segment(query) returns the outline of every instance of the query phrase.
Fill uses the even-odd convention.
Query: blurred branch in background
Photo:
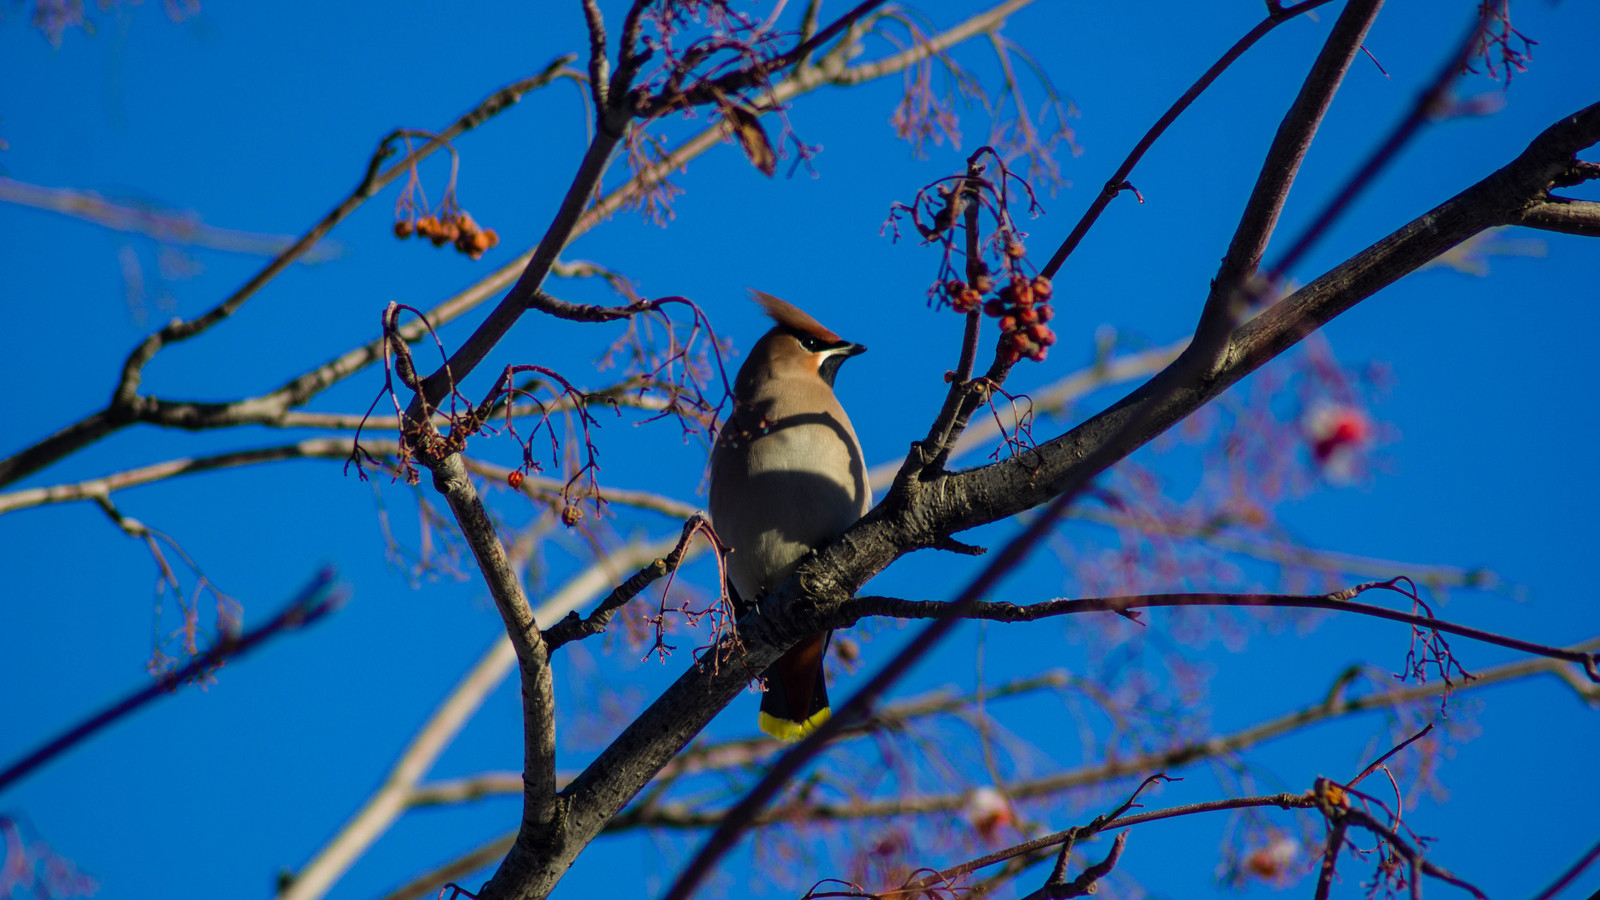
[[[187,246],[247,255],[276,256],[294,244],[294,237],[262,234],[222,228],[205,224],[197,213],[154,204],[125,200],[112,200],[92,191],[39,186],[0,176],[0,203],[10,203],[56,213],[89,222],[111,230],[142,235],[163,244]],[[331,260],[341,255],[343,248],[334,242],[325,242],[300,256],[298,262],[310,264]]]
[[[182,667],[164,675],[148,686],[92,715],[0,772],[0,792],[30,772],[140,708],[188,684],[204,681],[227,661],[242,656],[274,637],[315,623],[342,604],[347,597],[347,590],[335,584],[333,574],[330,570],[322,573],[288,604],[284,610],[263,625],[240,634],[223,633],[212,648]]]

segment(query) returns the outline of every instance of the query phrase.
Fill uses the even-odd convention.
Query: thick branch
[[[447,500],[498,608],[517,656],[522,677],[522,690],[525,752],[522,833],[528,846],[545,847],[557,844],[559,827],[556,795],[554,694],[548,649],[522,587],[521,580],[510,564],[495,529],[458,454],[433,461],[434,486]],[[516,871],[510,858],[500,872]]]
[[[1381,6],[1383,0],[1351,0],[1345,6],[1275,136],[1227,252],[1213,281],[1191,347],[1225,349],[1223,338],[1250,306],[1244,288],[1255,274],[1299,168],[1321,122]]]

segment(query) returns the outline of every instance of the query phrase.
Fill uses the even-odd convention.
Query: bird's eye
[[[818,337],[811,335],[798,335],[799,339],[802,345],[808,352],[817,353],[821,352],[832,346],[832,344]]]

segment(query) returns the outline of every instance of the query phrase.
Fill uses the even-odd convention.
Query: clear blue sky
[[[268,897],[277,870],[299,868],[374,788],[413,729],[494,638],[500,623],[478,581],[412,584],[385,560],[372,489],[324,461],[215,473],[118,494],[121,510],[173,536],[259,623],[324,563],[336,564],[355,598],[330,621],[224,670],[218,683],[162,702],[5,793],[0,806],[101,882],[101,897]],[[17,180],[196,210],[212,225],[286,235],[305,229],[355,184],[378,137],[397,126],[439,128],[496,88],[585,46],[577,3],[209,5],[177,25],[154,2],[100,17],[95,35],[73,32],[54,50],[9,6],[0,25],[0,173]],[[1595,422],[1590,369],[1600,301],[1600,242],[1531,232],[1542,255],[1494,257],[1488,277],[1425,271],[1367,301],[1326,330],[1342,361],[1390,368],[1372,411],[1386,426],[1366,477],[1285,501],[1276,515],[1309,545],[1409,562],[1491,567],[1526,593],[1454,591],[1447,616],[1553,645],[1594,636]],[[724,146],[691,165],[669,229],[623,214],[567,252],[623,270],[649,295],[690,295],[741,348],[765,327],[742,289],[756,285],[799,303],[836,331],[873,348],[843,370],[838,388],[873,462],[899,454],[935,411],[957,342],[956,319],[921,305],[936,254],[877,234],[889,204],[960,165],[948,145],[916,161],[887,125],[899,88],[896,79],[851,91],[827,90],[796,103],[789,116],[804,141],[823,147],[814,177],[764,179]],[[537,240],[583,147],[579,98],[559,84],[462,140],[461,203],[505,241],[481,263],[392,239],[390,188],[338,230],[339,259],[287,273],[209,337],[163,353],[147,371],[146,390],[162,396],[222,400],[262,390],[376,333],[379,313],[391,299],[426,308]],[[1118,199],[1057,279],[1060,343],[1045,365],[1020,370],[1015,387],[1044,385],[1089,361],[1097,327],[1114,325],[1130,347],[1175,340],[1190,328],[1269,138],[1336,11],[1269,35],[1172,129],[1132,177],[1148,202]],[[194,250],[199,271],[158,286],[159,253],[147,242],[33,210],[0,204],[0,350],[8,370],[6,454],[103,405],[127,349],[163,319],[208,309],[260,265],[251,258]],[[150,558],[89,503],[0,515],[0,763],[143,680],[153,620]],[[1451,743],[1442,779],[1451,796],[1407,813],[1441,860],[1497,897],[1527,897],[1599,837],[1600,789],[1590,776],[1600,716],[1551,679],[1482,693],[1453,709],[1480,734]],[[1009,26],[1075,105],[1079,156],[1061,159],[1071,188],[1043,199],[1048,215],[1029,224],[1035,249],[1054,246],[1147,125],[1261,13],[1261,3],[1134,5],[1041,0]],[[1510,90],[1470,77],[1461,91],[1504,96],[1502,112],[1430,128],[1298,272],[1305,281],[1507,162],[1542,128],[1600,97],[1600,6],[1570,2],[1519,4],[1515,23],[1540,44]],[[1358,59],[1291,198],[1283,228],[1291,234],[1407,104],[1466,24],[1473,2],[1392,3],[1366,44],[1389,75]],[[1217,640],[1186,651],[1210,671],[1212,723],[1231,729],[1312,701],[1353,661],[1397,669],[1406,649],[1400,628],[1342,620],[1314,630],[1257,629],[1243,648]],[[513,826],[517,805],[505,799],[405,818],[333,891],[334,898],[368,898]],[[901,691],[970,684],[981,633],[990,684],[1047,666],[1081,671],[1106,652],[1076,623],[965,629]],[[667,425],[608,424],[601,434],[604,484],[657,489],[695,503],[704,451]],[[1224,822],[1216,817],[1136,830],[1122,866],[1156,896],[1209,896]],[[72,481],[180,456],[279,443],[283,432],[174,434],[136,428],[29,478],[24,487]],[[1267,745],[1251,756],[1265,792],[1354,773],[1381,723],[1371,718]],[[595,844],[561,887],[565,896],[656,893],[692,842],[628,837]],[[434,772],[444,778],[520,764],[516,688],[502,687]],[[524,321],[475,380],[511,361],[582,371],[601,345],[592,329]],[[630,647],[585,648],[608,675],[593,683],[563,659],[557,679],[636,704],[653,697],[688,657],[641,665]],[[915,557],[876,580],[870,591],[941,600],[974,569],[971,560]],[[1044,600],[1075,587],[1057,558],[1046,554],[1008,583],[1007,599]],[[1059,716],[1044,708],[1008,724],[1062,765],[1075,761]],[[317,399],[316,410],[361,411],[379,385],[370,372]],[[1139,456],[1178,487],[1197,480],[1192,451]],[[1180,804],[1218,796],[1202,768],[1149,803]],[[136,254],[150,294],[142,311],[128,309],[119,255]],[[744,697],[713,723],[716,737],[752,733],[755,700]],[[582,549],[572,540],[548,555],[540,584],[558,585]],[[1101,811],[1065,804],[1033,814],[1058,829]],[[573,282],[558,289],[572,300],[608,301],[603,285]],[[406,528],[409,492],[386,484],[378,492]],[[1469,669],[1510,656],[1457,640]],[[899,640],[893,630],[868,643],[864,673]],[[474,452],[515,465],[511,444],[485,442]],[[974,109],[963,119],[969,152],[987,127]],[[563,771],[583,764],[592,741],[563,748]],[[923,7],[937,26],[960,18],[956,3]],[[618,523],[656,535],[674,526],[657,517]],[[1355,897],[1367,872],[1349,865],[1342,894]],[[991,546],[1016,530],[1010,523],[974,536]],[[1580,898],[1600,885],[1598,869],[1565,896]],[[482,312],[443,333],[459,341]]]

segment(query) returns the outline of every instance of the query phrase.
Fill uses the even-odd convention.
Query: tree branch
[[[1105,598],[1061,599],[1020,606],[1007,602],[979,602],[959,615],[966,618],[1010,623],[1033,621],[1056,616],[1092,612],[1112,612],[1131,617],[1128,611],[1136,609],[1184,606],[1211,606],[1326,609],[1401,622],[1421,628],[1467,637],[1474,640],[1581,665],[1594,681],[1600,684],[1600,654],[1574,651],[1525,641],[1423,615],[1402,612],[1368,604],[1349,602],[1350,598],[1371,589],[1391,586],[1391,582],[1374,582],[1324,595],[1232,594],[1204,593],[1158,594]],[[850,627],[868,615],[908,619],[933,619],[951,616],[950,604],[938,601],[913,601],[877,596],[856,598],[842,605],[833,627]]]
[[[501,636],[434,711],[401,754],[379,788],[329,843],[319,850],[310,862],[279,888],[278,900],[314,900],[326,894],[349,867],[429,788],[418,784],[488,696],[502,681],[518,657],[508,637]],[[616,570],[634,567],[671,550],[679,538],[675,535],[666,538],[629,544],[612,551],[564,583],[533,613],[536,621],[553,621],[586,603],[614,581]],[[519,792],[525,789],[519,772],[515,789]]]
[[[1329,202],[1311,221],[1270,269],[1269,278],[1275,282],[1287,274],[1388,164],[1398,157],[1399,151],[1443,106],[1451,88],[1495,17],[1503,9],[1505,0],[1486,0],[1479,4],[1473,22],[1450,57],[1424,89],[1419,92],[1410,109],[1340,188]]]
[[[1310,0],[1285,8],[1271,5],[1267,17],[1242,37],[1179,98],[1145,134],[1108,181],[1066,238],[1041,271],[1046,278],[1054,278],[1064,261],[1072,253],[1112,200],[1123,191],[1131,188],[1128,178],[1134,168],[1148,150],[1173,122],[1230,66],[1261,38],[1279,25],[1303,13],[1325,4],[1331,0]]]
[[[745,651],[742,666],[689,670],[628,727],[563,793],[573,801],[567,828],[576,846],[587,842],[745,683],[744,668],[759,670],[772,662],[782,648],[825,627],[831,612],[850,598],[858,587],[904,553],[933,544],[950,533],[1015,515],[1091,478],[1341,312],[1474,233],[1509,219],[1512,213],[1543,193],[1556,175],[1569,167],[1575,151],[1600,139],[1599,104],[1550,127],[1513,163],[1264,312],[1232,334],[1220,369],[1213,377],[1190,379],[1182,359],[1120,403],[1063,436],[1017,458],[975,470],[948,475],[893,510],[881,504],[836,541],[810,558],[764,600],[752,628],[741,622]],[[566,860],[558,858],[547,872],[543,885],[553,884]]]
[[[352,442],[346,437],[308,439],[294,443],[220,453],[209,456],[176,459],[74,483],[0,493],[0,515],[34,507],[61,503],[100,500],[119,490],[205,472],[298,459],[349,460]],[[604,488],[597,494],[587,490],[572,491],[570,496],[575,500],[595,498],[683,519],[693,515],[698,507],[650,491]],[[558,495],[568,485],[564,480],[527,474],[518,490],[530,497]],[[464,456],[463,464],[470,472],[505,484],[513,469]],[[364,440],[362,448],[377,457],[397,457],[401,450],[397,440]]]
[[[1543,202],[1534,204],[1522,211],[1512,224],[1544,230],[1588,237],[1600,237],[1600,202],[1580,200],[1552,196]]]
[[[151,684],[87,718],[0,771],[0,791],[23,778],[30,772],[138,709],[212,673],[229,660],[243,656],[274,637],[315,623],[342,604],[348,594],[345,589],[334,585],[332,571],[323,572],[306,587],[276,616],[261,626],[241,634],[224,632],[210,650],[193,658],[189,663],[154,680]]]
[[[0,461],[0,487],[16,481],[128,425],[140,421],[149,413],[138,392],[144,366],[165,346],[198,336],[227,318],[275,277],[311,250],[318,241],[386,185],[457,136],[516,104],[526,93],[551,83],[574,57],[566,56],[553,61],[543,72],[495,92],[445,130],[385,171],[379,167],[391,153],[393,134],[381,141],[357,187],[327,215],[224,301],[193,320],[176,320],[148,337],[126,358],[109,406]]]
[[[276,256],[293,245],[293,237],[247,232],[207,225],[194,213],[142,203],[112,201],[92,191],[44,187],[0,176],[0,202],[20,205],[79,219],[112,230],[144,235],[161,244],[192,246],[225,252],[262,256]],[[297,261],[308,264],[326,261],[340,255],[337,246],[325,243],[305,251]]]
[[[1191,346],[1225,351],[1224,335],[1230,332],[1250,307],[1246,286],[1256,271],[1301,164],[1321,122],[1382,5],[1382,0],[1351,0],[1345,6],[1288,112],[1281,122],[1217,275],[1213,279]],[[1220,356],[1208,361],[1208,369],[1220,360]]]

